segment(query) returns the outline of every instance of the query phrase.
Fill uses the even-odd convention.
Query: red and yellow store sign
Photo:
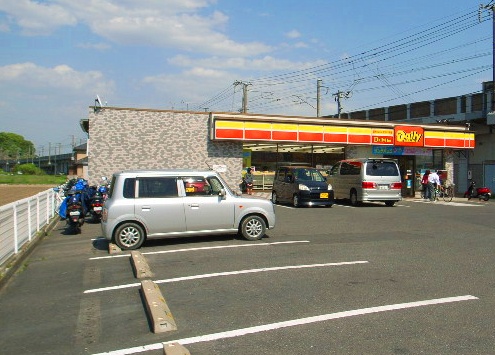
[[[359,122],[359,127],[355,122],[346,125],[344,121],[337,122],[329,120],[324,124],[322,119],[312,121],[303,118],[284,121],[279,118],[262,117],[259,121],[253,118],[247,119],[233,116],[228,117],[212,115],[211,120],[211,140],[231,140],[277,142],[315,143],[366,145],[425,147],[452,148],[474,148],[474,133],[457,129],[453,132],[453,129],[443,131],[435,130],[430,131],[421,126],[407,126],[387,124],[390,128],[375,127],[366,122]]]
[[[405,146],[424,147],[424,130],[422,127],[408,126],[395,126],[394,129],[395,144],[393,145],[400,146]]]

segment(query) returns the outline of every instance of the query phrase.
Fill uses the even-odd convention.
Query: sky
[[[336,94],[341,92],[341,113],[481,92],[481,82],[492,80],[493,46],[490,2],[479,12],[480,0],[429,0],[401,1],[383,0],[311,1],[281,0],[264,1],[256,0],[0,0],[0,132],[17,133],[33,143],[38,153],[45,155],[70,152],[73,144],[84,142],[87,137],[79,125],[99,96],[104,106],[224,112],[240,112],[243,87],[248,89],[247,113],[317,117],[317,86],[320,81],[320,116],[338,113]]]

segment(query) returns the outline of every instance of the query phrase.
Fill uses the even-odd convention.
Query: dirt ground
[[[16,185],[0,184],[0,206],[2,206],[18,200],[33,196],[48,189],[56,187],[52,185]]]

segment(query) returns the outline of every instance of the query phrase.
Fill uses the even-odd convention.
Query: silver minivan
[[[122,249],[138,249],[146,239],[159,238],[227,234],[237,233],[248,240],[260,240],[265,234],[267,230],[275,227],[275,211],[271,200],[239,196],[232,190],[217,172],[210,170],[133,170],[115,173],[112,178],[108,198],[104,205],[101,224],[103,235],[107,240],[112,241]]]
[[[332,185],[334,192],[335,199],[349,199],[352,205],[355,206],[362,202],[367,202],[376,201],[383,202],[388,206],[392,206],[397,202],[402,200],[401,190],[402,186],[400,171],[395,160],[384,158],[360,158],[356,159],[349,159],[340,161],[332,167],[326,180]]]

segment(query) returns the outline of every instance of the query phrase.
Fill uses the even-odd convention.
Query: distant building
[[[73,152],[73,163],[69,166],[68,177],[80,177],[88,180],[88,161],[87,146],[87,142],[78,146],[74,147]]]

